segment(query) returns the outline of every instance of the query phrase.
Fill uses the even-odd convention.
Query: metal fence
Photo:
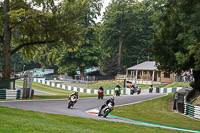
[[[62,80],[51,80],[51,82],[56,83],[62,84],[68,86],[75,86],[81,88],[88,88],[88,85],[89,81],[78,80],[70,79],[64,79]]]
[[[194,80],[193,76],[188,75],[186,76],[177,75],[175,76],[174,77],[174,81],[177,82],[193,82]]]

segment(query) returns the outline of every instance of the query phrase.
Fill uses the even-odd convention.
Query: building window
[[[170,78],[170,73],[164,73],[164,78]]]
[[[158,77],[160,77],[160,73],[162,72],[158,72]]]

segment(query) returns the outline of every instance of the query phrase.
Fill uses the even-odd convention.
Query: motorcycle
[[[104,95],[102,90],[98,90],[98,99],[103,99],[103,97]]]
[[[111,103],[110,103],[102,109],[101,112],[98,113],[99,117],[100,116],[106,117],[114,108],[114,105],[113,107]]]
[[[135,87],[131,87],[130,90],[130,94],[132,95],[136,92],[136,88]]]
[[[130,94],[133,95],[135,93],[140,94],[141,92],[141,87],[139,86],[135,86],[137,87],[131,87],[130,90]]]
[[[69,99],[68,104],[68,108],[73,107],[77,100],[76,96],[71,96]]]
[[[137,95],[138,94],[142,93],[141,92],[141,87],[138,87]]]
[[[116,86],[115,90],[116,96],[120,96],[120,88],[117,88]]]

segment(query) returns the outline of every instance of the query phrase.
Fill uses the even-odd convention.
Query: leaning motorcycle
[[[71,96],[69,99],[68,104],[68,108],[73,107],[76,102],[77,99],[76,96]]]
[[[103,99],[103,97],[104,95],[102,90],[98,90],[98,99]]]
[[[99,117],[100,116],[106,117],[114,108],[114,105],[113,107],[111,103],[110,103],[102,109],[101,112],[98,113]]]

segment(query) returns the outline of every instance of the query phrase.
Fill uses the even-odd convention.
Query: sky
[[[101,16],[97,17],[97,18],[96,22],[100,22],[102,18],[103,14],[104,11],[105,13],[105,9],[112,0],[103,0],[103,6],[101,10]],[[138,0],[140,2],[143,0]]]
[[[103,6],[101,10],[101,16],[97,17],[97,18],[96,22],[100,22],[102,18],[103,14],[104,11],[105,13],[105,9],[112,0],[103,0]]]

